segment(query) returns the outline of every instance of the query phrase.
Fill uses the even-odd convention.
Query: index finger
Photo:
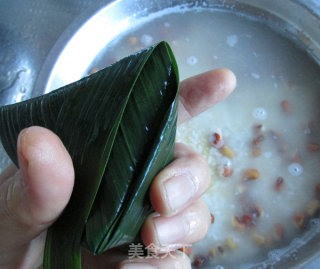
[[[236,78],[232,71],[225,69],[216,69],[189,78],[181,82],[180,85],[179,104],[178,109],[178,125],[185,121],[189,120],[193,117],[210,108],[214,105],[218,103],[228,96],[234,89],[236,85]]]

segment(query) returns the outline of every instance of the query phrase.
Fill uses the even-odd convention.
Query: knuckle
[[[210,186],[211,176],[211,171],[209,166],[207,162],[204,157],[203,158],[200,154],[196,154],[192,156],[191,156],[189,160],[191,165],[189,166],[191,169],[191,173],[194,173],[199,179],[202,186],[203,186],[202,191],[203,192]]]
[[[208,208],[206,204],[200,199],[197,201],[191,206],[187,209],[185,213],[185,217],[188,221],[189,225],[191,225],[189,229],[188,240],[189,243],[192,243],[197,242],[205,237],[210,227],[210,213]]]
[[[7,225],[6,226],[13,228],[13,227],[18,230],[30,230],[32,227],[32,223],[31,219],[27,218],[29,214],[28,210],[22,205],[28,201],[22,201],[21,188],[21,184],[19,178],[21,173],[17,173],[16,175],[8,179],[5,183],[1,185],[1,191],[4,195],[1,195],[0,204],[1,204],[0,217],[3,221],[1,222]]]
[[[198,153],[195,153],[193,154],[189,157],[190,161],[191,161],[199,166],[201,166],[201,168],[205,169],[209,169],[209,167],[206,160],[203,156]]]

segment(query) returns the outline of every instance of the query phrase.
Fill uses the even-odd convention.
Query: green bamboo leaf
[[[24,128],[35,125],[42,126],[52,130],[60,137],[72,158],[75,170],[75,186],[69,203],[55,224],[48,230],[44,258],[44,269],[81,268],[81,244],[93,253],[98,254],[108,249],[132,242],[136,237],[145,218],[152,211],[147,192],[150,184],[156,173],[171,161],[173,154],[177,116],[178,70],[172,51],[166,41],[130,56],[90,76],[45,95],[19,103],[0,108],[0,135],[3,146],[14,163],[18,166],[16,144],[19,132]]]

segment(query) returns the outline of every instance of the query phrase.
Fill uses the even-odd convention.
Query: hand
[[[20,171],[13,166],[6,169],[0,176],[0,267],[5,269],[18,268],[22,269],[37,268],[41,264],[45,238],[47,228],[53,224],[67,204],[72,192],[74,181],[74,172],[71,159],[60,139],[55,134],[48,130],[40,127],[30,127],[21,132],[18,139],[18,156]],[[208,166],[202,157],[193,150],[182,144],[177,144],[175,148],[175,159],[155,177],[150,189],[150,197],[153,206],[158,213],[149,216],[142,227],[141,236],[146,246],[152,243],[160,247],[170,245],[172,251],[184,244],[191,244],[203,238],[207,231],[210,224],[210,214],[208,208],[199,198],[210,185],[210,174]],[[213,70],[188,79],[182,82],[180,88],[178,123],[188,120],[222,100],[234,89],[236,81],[233,73],[225,69]],[[169,256],[163,259],[152,259],[126,260],[119,264],[117,268],[190,268],[190,261],[182,255],[176,254],[176,259]],[[83,268],[109,268],[124,257],[114,251],[109,251],[100,256],[94,257],[85,252],[83,256]]]

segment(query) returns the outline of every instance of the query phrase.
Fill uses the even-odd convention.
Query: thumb
[[[22,246],[27,244],[50,226],[56,219],[65,207],[69,200],[73,188],[74,180],[74,172],[71,158],[59,138],[53,132],[41,127],[30,127],[21,132],[18,139],[18,157],[20,170],[10,178],[6,177],[0,180],[0,253],[12,251]]]

